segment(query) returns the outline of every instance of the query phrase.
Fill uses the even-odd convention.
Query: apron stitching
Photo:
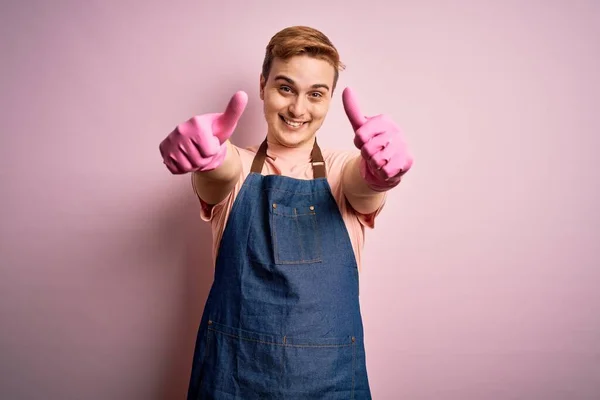
[[[316,258],[320,260],[322,257],[322,248],[320,232],[317,226],[317,219],[316,212],[313,207],[313,211],[310,213],[314,216],[311,219],[313,228],[313,232],[315,237],[316,242],[317,252]]]
[[[274,257],[276,263],[280,263],[277,238],[276,224],[275,217],[275,213],[271,213],[271,224],[273,233],[272,236],[273,247]],[[273,204],[274,208],[277,205]]]
[[[272,342],[249,338],[243,337],[239,335],[232,334],[224,332],[214,328],[208,328],[208,330],[212,331],[219,334],[233,338],[256,343],[288,347],[301,348],[337,348],[348,347],[353,346],[353,343],[334,344],[328,345],[322,344],[324,345],[296,344],[291,344],[287,343],[287,339],[285,339],[285,342]]]
[[[351,399],[353,400],[355,397],[355,384],[356,364],[356,345],[354,337],[352,339],[353,356],[352,357],[352,380]]]
[[[298,245],[300,249],[300,258],[301,262],[307,262],[305,255],[304,249],[300,235],[301,229],[300,231],[298,216],[297,212],[297,208],[294,208],[294,219],[296,227],[299,240],[298,241]]]
[[[288,190],[276,188],[269,188],[268,190],[266,189],[262,191],[266,192],[271,191],[276,192],[274,191],[286,193],[291,193],[295,195],[310,196],[316,193],[328,193],[331,191],[327,189],[320,190],[316,190],[309,193],[301,192],[294,190]]]

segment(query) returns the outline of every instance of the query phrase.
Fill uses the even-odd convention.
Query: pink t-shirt
[[[380,213],[385,203],[385,197],[378,209],[373,213],[366,215],[356,212],[346,199],[342,191],[342,173],[346,162],[356,157],[359,153],[355,151],[338,151],[322,149],[323,156],[326,166],[328,181],[348,231],[359,269],[361,265],[361,253],[364,243],[365,227],[373,228],[376,216]],[[232,207],[245,179],[249,174],[253,160],[259,146],[255,145],[246,149],[235,146],[231,146],[240,156],[242,167],[241,176],[231,193],[223,201],[211,207],[201,199],[201,219],[211,223],[213,242],[213,260],[216,258],[222,236]],[[265,161],[262,172],[263,175],[282,175],[298,179],[313,179],[313,172],[310,157],[312,147],[291,149],[269,142]]]

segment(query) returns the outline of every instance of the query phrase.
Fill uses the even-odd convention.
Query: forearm
[[[223,200],[233,189],[240,177],[242,167],[240,158],[238,153],[229,140],[224,143],[227,149],[225,158],[220,166],[212,170],[203,172],[193,172],[193,186],[198,196],[204,201],[209,204],[216,204]]]
[[[352,207],[358,212],[362,214],[369,214],[375,212],[381,205],[385,197],[385,192],[375,191],[369,187],[367,183],[361,175],[359,166],[360,166],[361,155],[358,155],[347,162],[344,168],[342,179],[342,190],[346,198]]]

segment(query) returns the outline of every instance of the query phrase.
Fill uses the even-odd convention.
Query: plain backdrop
[[[251,99],[232,141],[242,146],[258,143],[266,134],[258,91],[259,75],[265,47],[272,35],[286,26],[301,24],[319,28],[335,43],[346,66],[326,121],[318,136],[322,146],[351,150],[353,135],[341,104],[341,88],[352,85],[366,114],[389,113],[402,128],[416,161],[413,168],[389,199],[373,230],[367,232],[361,290],[370,377],[374,399],[441,400],[596,400],[600,398],[600,176],[597,163],[600,144],[600,2],[591,1],[263,1],[3,0],[0,10],[0,397],[4,399],[83,399],[90,400],[183,399],[186,393],[197,326],[212,277],[209,228],[201,221],[188,176],[172,176],[163,165],[157,145],[177,124],[196,114],[222,111],[235,90],[245,90]]]

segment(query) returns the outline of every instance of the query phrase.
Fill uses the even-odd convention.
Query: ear
[[[259,86],[260,99],[264,101],[264,89],[266,84],[266,80],[262,74],[261,72],[260,77],[260,83],[259,81],[260,88]]]

